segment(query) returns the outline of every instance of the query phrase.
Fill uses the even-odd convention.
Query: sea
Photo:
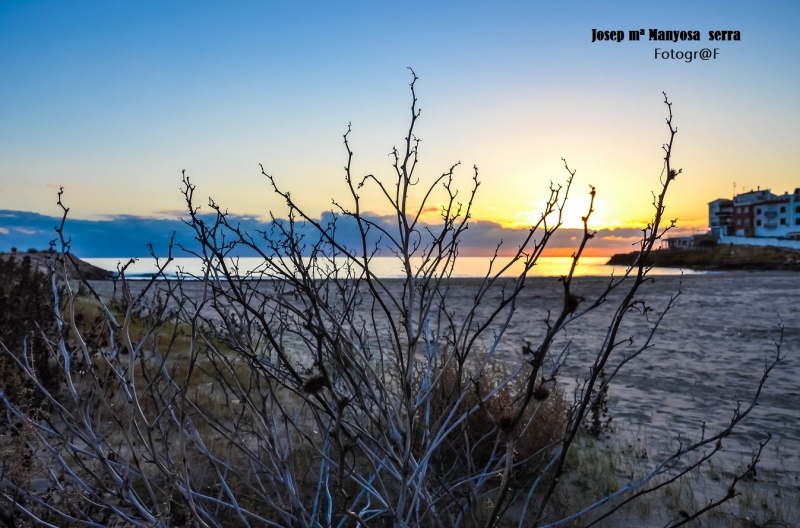
[[[643,469],[653,468],[680,446],[717,434],[758,397],[752,412],[722,441],[723,450],[714,457],[724,485],[749,462],[757,448],[771,435],[759,461],[757,478],[780,496],[800,498],[800,288],[800,273],[771,271],[696,272],[669,268],[654,268],[636,298],[644,303],[629,313],[618,337],[620,344],[606,368],[607,375],[642,346],[646,347],[637,357],[621,367],[610,383],[608,394],[608,415],[611,419],[605,441],[637,447]],[[553,351],[568,350],[567,360],[558,375],[569,400],[580,387],[605,338],[615,310],[625,291],[626,282],[612,292],[598,308],[583,314],[582,310],[601,295],[613,276],[619,277],[625,270],[605,265],[606,258],[583,258],[576,271],[572,291],[583,299],[574,318],[557,339]],[[558,278],[568,272],[571,258],[540,258],[520,295],[510,324],[503,330],[498,322],[486,332],[484,345],[491,348],[494,336],[501,335],[499,355],[513,365],[522,361],[522,346],[529,341],[535,348],[547,329],[545,319],[562,308],[564,287]],[[448,284],[452,306],[470,306],[487,268],[488,258],[461,258]],[[402,272],[396,260],[383,257],[373,268],[395,288],[400,287]],[[166,273],[202,275],[201,263],[177,258]],[[157,268],[144,260],[134,263],[126,273],[132,278],[151,277]],[[497,287],[482,301],[481,316],[486,316],[503,295]],[[114,270],[120,259],[85,259],[95,265]],[[200,295],[202,283],[186,281],[187,295]],[[766,369],[778,356],[780,360],[756,395]],[[239,269],[254,269],[258,262],[240,258]],[[109,289],[109,281],[93,283],[102,292]],[[146,281],[133,281],[134,290]]]
[[[96,266],[117,273],[124,265],[126,277],[132,279],[150,278],[159,271],[158,262],[149,258],[133,259],[111,258],[82,258],[87,262]],[[573,275],[604,277],[624,272],[624,267],[607,265],[608,257],[582,257]],[[483,278],[489,269],[490,258],[484,257],[458,257],[451,275],[454,278]],[[572,263],[572,257],[540,257],[529,273],[530,276],[543,277],[558,277],[568,273]],[[174,258],[163,271],[165,278],[180,276],[185,278],[202,277],[204,270],[203,260],[195,258]],[[370,262],[371,268],[378,277],[391,279],[404,277],[405,273],[396,257],[374,257]],[[227,264],[236,266],[242,275],[249,271],[258,270],[264,259],[253,257],[242,257],[235,259],[229,259]],[[683,270],[674,268],[653,268],[650,273],[654,276],[673,275],[706,274],[702,271]],[[523,262],[519,261],[510,266],[506,275],[511,276],[520,273],[524,266]],[[509,257],[498,257],[492,267],[494,271],[509,263]],[[411,262],[418,267],[423,263],[420,258]]]

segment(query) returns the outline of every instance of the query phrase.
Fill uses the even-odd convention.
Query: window
[[[786,225],[786,220],[785,218],[781,218],[780,221],[780,225]]]
[[[736,220],[736,225],[741,225],[741,220],[742,219],[738,218]]]
[[[761,214],[761,210],[759,207],[756,211],[756,213],[760,215]]]
[[[800,218],[797,218],[795,221],[795,225],[800,225]]]
[[[744,211],[745,213],[749,213],[749,208],[747,205],[745,208],[744,206]]]
[[[736,213],[741,213],[741,207],[737,207],[736,209]]]
[[[762,221],[761,220],[757,220],[756,224],[757,226],[761,226]]]
[[[797,207],[796,205],[795,211],[796,213],[800,213],[800,205],[798,205]]]
[[[780,211],[781,213],[785,213],[786,211],[786,210],[785,206],[781,206]]]

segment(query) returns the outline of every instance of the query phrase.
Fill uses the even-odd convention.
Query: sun
[[[596,229],[608,227],[619,227],[622,223],[621,219],[610,218],[608,205],[605,200],[596,197],[592,203],[591,197],[588,193],[583,196],[571,196],[567,201],[561,214],[562,228],[575,229],[584,229],[584,219],[589,211],[591,204],[592,210],[588,223],[590,229]],[[545,204],[541,204],[541,208],[521,211],[517,216],[517,220],[508,223],[505,227],[525,227],[535,224],[540,220]],[[560,213],[556,210],[548,216],[548,223],[556,222]]]

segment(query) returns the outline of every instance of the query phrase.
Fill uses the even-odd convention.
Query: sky
[[[410,120],[410,66],[417,74],[420,185],[429,182],[458,162],[456,182],[465,197],[476,165],[481,183],[472,216],[482,232],[518,234],[541,214],[550,182],[563,183],[567,175],[562,158],[576,171],[559,248],[568,253],[587,205],[590,184],[598,190],[591,226],[601,231],[592,250],[599,255],[628,248],[653,214],[651,193],[658,190],[667,131],[662,91],[672,100],[676,128],[673,164],[683,169],[668,197],[666,214],[686,233],[707,229],[707,202],[752,188],[769,188],[778,194],[800,187],[800,61],[795,24],[800,18],[800,2],[559,2],[177,2],[4,1],[0,3],[0,250],[10,245],[43,247],[54,231],[46,226],[62,213],[55,202],[61,186],[78,245],[87,256],[141,255],[148,240],[163,240],[186,214],[180,171],[187,171],[203,206],[209,196],[232,214],[258,223],[286,215],[283,201],[272,192],[259,164],[314,218],[331,211],[331,200],[349,203],[343,168],[347,158],[342,138],[350,124],[354,175],[391,179],[391,148],[402,145]],[[648,41],[649,29],[699,31],[700,41]],[[365,188],[365,204],[377,218],[391,213],[379,195]],[[661,52],[696,52],[717,49],[716,59],[663,59]],[[624,30],[624,42],[592,41],[592,30]],[[718,30],[739,31],[739,41],[709,41],[708,32]],[[628,41],[629,30],[645,29],[639,42]],[[476,236],[474,251],[494,245]],[[424,218],[435,225],[435,212]]]

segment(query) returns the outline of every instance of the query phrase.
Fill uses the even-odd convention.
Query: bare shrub
[[[211,199],[212,215],[200,215],[191,180],[184,178],[187,220],[198,244],[183,248],[204,262],[204,274],[166,282],[164,271],[172,258],[155,259],[160,271],[134,293],[122,267],[112,300],[100,296],[87,281],[80,297],[69,282],[53,290],[56,333],[40,332],[58,374],[59,391],[48,391],[45,378],[17,350],[5,349],[6,364],[48,402],[48,414],[36,413],[9,397],[9,383],[0,394],[6,416],[15,423],[36,463],[20,469],[6,450],[0,480],[0,520],[10,526],[23,522],[63,525],[198,526],[554,526],[615,515],[623,506],[683,477],[712,458],[737,424],[751,412],[770,370],[780,361],[780,342],[748,404],[738,405],[728,425],[680,448],[653,465],[652,471],[597,498],[564,508],[554,499],[567,483],[567,456],[580,445],[576,440],[616,374],[647,349],[679,291],[656,313],[638,296],[651,268],[647,263],[656,243],[670,227],[662,218],[668,186],[681,173],[672,166],[673,125],[670,103],[661,188],[654,198],[654,219],[644,228],[638,257],[622,276],[611,278],[598,296],[585,300],[572,289],[575,267],[594,234],[589,228],[590,204],[568,274],[561,278],[562,302],[552,308],[536,343],[507,343],[506,335],[532,268],[560,225],[574,174],[565,163],[568,176],[564,185],[552,185],[543,212],[508,262],[491,258],[485,277],[470,283],[469,303],[454,297],[451,278],[479,184],[477,168],[473,172],[470,191],[461,202],[453,182],[457,164],[421,188],[416,172],[419,143],[414,134],[418,111],[413,75],[410,126],[401,148],[391,150],[395,180],[387,183],[369,175],[357,180],[351,173],[350,129],[344,136],[349,204],[334,203],[335,213],[324,222],[304,212],[274,177],[263,172],[274,192],[285,200],[287,211],[262,232],[246,233]],[[567,327],[582,324],[584,315],[609,301],[612,291],[618,300],[603,341],[597,344],[568,406],[558,376],[569,356],[570,344],[554,345]],[[670,526],[682,525],[734,496],[736,484],[755,469],[763,442],[749,465],[734,476],[725,495],[670,522]],[[637,346],[622,353],[620,330],[625,319],[650,312],[651,322]],[[365,212],[359,188],[372,186],[394,212],[394,223],[385,223]],[[374,257],[382,253],[396,256],[403,278],[390,281],[376,272]],[[262,257],[256,270],[240,269],[234,255],[246,252]],[[422,214],[431,203],[441,204],[439,224],[423,223]],[[62,259],[51,265],[66,277],[68,248],[61,222]]]
[[[519,477],[527,478],[539,470],[547,454],[551,454],[566,425],[567,406],[563,387],[553,383],[539,383],[534,392],[534,402],[528,406],[518,422],[514,423],[516,399],[523,393],[530,374],[530,366],[526,364],[521,370],[515,370],[507,359],[496,358],[484,367],[480,376],[474,376],[466,371],[460,374],[454,364],[443,369],[437,395],[432,396],[432,415],[447,416],[458,402],[457,414],[465,416],[458,434],[453,434],[450,442],[445,443],[434,458],[443,464],[462,469],[458,477],[474,474],[476,468],[486,467],[507,449],[506,434],[514,437],[514,459]],[[485,351],[471,359],[471,366],[477,369],[486,357]]]
[[[0,258],[0,346],[6,349],[16,360],[26,363],[34,370],[46,390],[56,393],[60,384],[56,370],[51,364],[51,356],[47,341],[54,338],[55,328],[51,318],[52,294],[48,278],[34,267],[28,255],[18,261],[14,258]],[[6,397],[30,413],[44,403],[44,396],[33,384],[20,377],[10,357],[3,354],[0,358],[0,376]],[[0,417],[0,424],[5,423]]]

